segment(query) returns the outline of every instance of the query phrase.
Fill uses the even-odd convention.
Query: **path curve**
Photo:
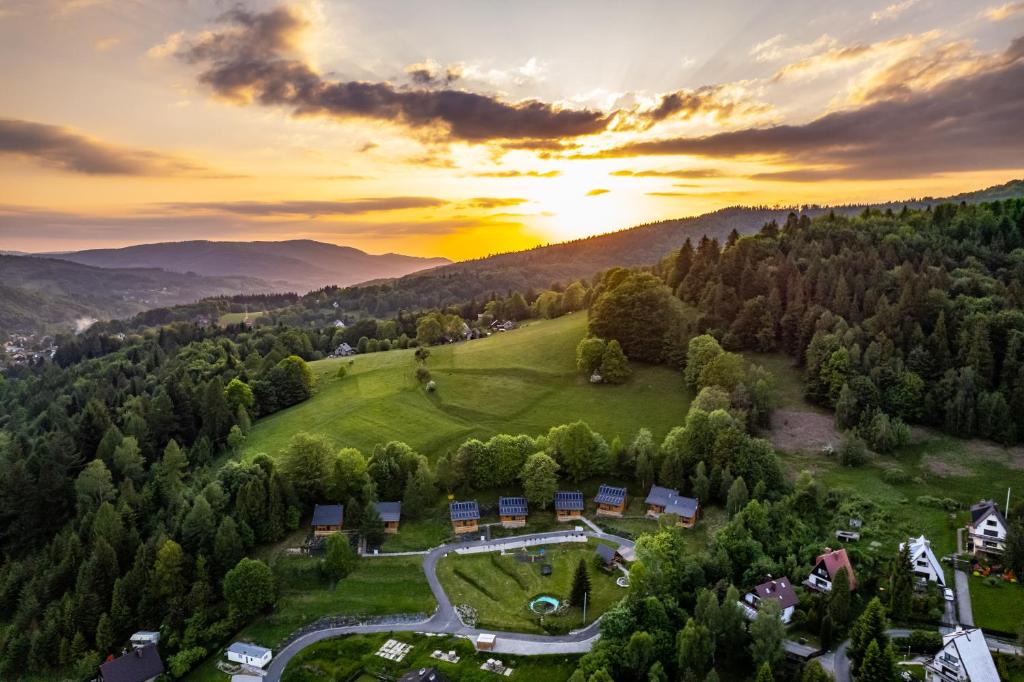
[[[473,638],[482,633],[496,634],[498,641],[497,652],[521,655],[571,653],[584,653],[590,650],[599,637],[599,618],[583,629],[572,631],[566,635],[538,635],[471,628],[463,624],[437,577],[436,571],[438,561],[450,552],[481,547],[493,547],[496,552],[506,545],[514,545],[524,541],[565,540],[571,536],[581,536],[616,543],[621,548],[634,549],[633,541],[598,530],[582,531],[568,530],[529,534],[488,540],[442,544],[426,552],[423,564],[424,573],[437,604],[436,612],[428,619],[416,622],[385,622],[326,628],[308,633],[296,639],[275,655],[267,669],[265,679],[269,682],[279,682],[289,662],[302,650],[322,640],[353,634],[370,634],[384,632],[417,632],[446,634]],[[374,557],[385,557],[389,554],[365,555],[369,561]],[[588,523],[591,528],[598,528]]]

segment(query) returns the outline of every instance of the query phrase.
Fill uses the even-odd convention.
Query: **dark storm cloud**
[[[760,176],[776,179],[798,181],[838,178],[888,178],[922,176],[932,173],[1021,167],[1024,144],[1021,123],[1024,118],[1024,40],[1018,38],[996,66],[981,73],[949,82],[930,90],[853,109],[830,113],[806,124],[740,130],[701,137],[675,138],[629,144],[597,154],[606,157],[626,157],[656,155],[689,155],[713,158],[764,156],[784,162],[806,164],[812,168]]]
[[[389,197],[363,198],[334,201],[304,200],[265,202],[258,201],[190,202],[166,203],[160,206],[171,211],[224,213],[251,216],[274,216],[301,215],[306,216],[359,215],[368,213],[412,209],[431,208],[442,206],[449,202],[438,198],[428,197],[397,196]]]
[[[298,54],[297,41],[306,23],[299,14],[285,7],[266,12],[253,12],[237,8],[222,16],[223,29],[205,33],[178,52],[181,58],[202,68],[198,79],[220,96],[238,101],[254,101],[267,105],[291,107],[296,115],[321,115],[339,118],[358,117],[394,121],[414,128],[443,127],[451,138],[473,142],[501,139],[546,139],[581,136],[604,131],[611,118],[599,111],[562,109],[541,101],[508,103],[491,96],[451,89],[400,89],[389,83],[329,80],[313,70]]]
[[[121,175],[144,176],[194,174],[202,170],[199,166],[168,156],[149,151],[124,148],[95,140],[63,127],[15,119],[0,119],[0,155],[13,155],[34,159],[46,165],[71,172],[95,175]]]

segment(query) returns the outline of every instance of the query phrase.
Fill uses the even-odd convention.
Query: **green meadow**
[[[376,444],[393,440],[405,442],[432,460],[472,437],[485,439],[500,433],[539,435],[554,426],[582,419],[610,441],[617,436],[627,443],[641,426],[651,429],[657,441],[684,419],[691,398],[679,372],[666,367],[633,364],[634,376],[622,386],[592,385],[575,370],[575,347],[586,334],[586,313],[577,313],[553,320],[527,322],[522,328],[473,341],[433,347],[426,364],[438,389],[429,394],[414,376],[418,365],[411,350],[397,350],[310,363],[319,381],[312,399],[259,421],[246,441],[245,454],[249,457],[261,452],[273,455],[280,451],[294,433],[302,431],[325,434],[340,446],[355,447],[368,454]],[[347,375],[340,379],[335,375],[343,364]]]

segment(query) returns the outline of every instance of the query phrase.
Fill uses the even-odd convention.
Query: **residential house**
[[[389,534],[397,534],[399,530],[399,526],[401,514],[401,502],[377,502],[375,506],[379,516],[384,524],[385,532]]]
[[[925,682],[998,682],[1000,678],[982,631],[978,628],[965,630],[957,627],[957,630],[943,636],[943,648],[925,666]]]
[[[271,649],[248,643],[242,642],[233,642],[226,650],[226,655],[229,661],[251,666],[262,669],[272,660],[272,653]]]
[[[755,619],[763,605],[769,601],[777,603],[780,608],[780,620],[786,624],[790,622],[799,599],[791,582],[786,576],[777,580],[773,579],[759,585],[745,595],[740,603],[747,618],[751,620]]]
[[[399,678],[397,682],[448,682],[449,678],[444,675],[436,669],[431,667],[408,671]]]
[[[352,348],[349,344],[343,342],[335,349],[331,355],[331,357],[347,357],[356,354],[356,350]]]
[[[212,322],[210,316],[206,314],[199,314],[195,316],[194,321],[196,325],[201,328],[206,328],[210,326]]]
[[[455,501],[450,504],[450,513],[453,530],[457,535],[477,532],[479,528],[480,511],[477,501]]]
[[[917,538],[909,540],[909,554],[914,573],[918,577],[945,587],[945,577],[943,569],[932,550],[930,541],[923,535]],[[902,553],[907,543],[901,543],[899,548]]]
[[[846,550],[842,549],[833,551],[826,548],[826,552],[818,557],[810,574],[804,582],[805,586],[821,592],[828,592],[832,590],[833,582],[839,570],[846,568],[850,590],[856,589],[856,578]]]
[[[499,509],[499,515],[502,526],[506,528],[518,528],[526,525],[528,512],[527,502],[524,497],[511,497],[501,496],[498,503]]]
[[[1005,549],[1008,526],[1006,519],[999,510],[997,504],[991,500],[984,500],[970,507],[971,519],[968,525],[968,548],[974,555],[983,554],[1002,554]]]
[[[691,528],[695,526],[699,516],[700,507],[698,499],[681,496],[679,490],[653,485],[645,501],[647,508],[647,516],[651,518],[659,518],[663,514],[675,514],[678,518],[678,525],[687,528]]]
[[[104,682],[150,682],[164,673],[165,669],[156,644],[150,644],[125,653],[120,657],[110,659],[100,666],[98,679]]]
[[[582,516],[584,508],[584,502],[582,492],[578,491],[557,491],[555,495],[554,505],[556,516],[556,520],[560,522],[569,522],[579,520]]]
[[[318,505],[315,506],[311,526],[313,530],[314,536],[320,537],[334,534],[340,532],[343,527],[344,508],[342,504],[328,505]]]
[[[613,486],[602,484],[594,500],[597,506],[597,516],[622,517],[626,506],[627,493],[626,488]]]

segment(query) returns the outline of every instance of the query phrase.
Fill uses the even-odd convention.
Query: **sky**
[[[830,0],[606,2],[600,0],[410,1],[0,0],[0,250],[59,251],[189,239],[264,240],[310,238],[366,250],[463,259],[583,237],[656,220],[695,215],[732,205],[791,205],[871,202],[958,193],[1024,177],[1024,0]]]

